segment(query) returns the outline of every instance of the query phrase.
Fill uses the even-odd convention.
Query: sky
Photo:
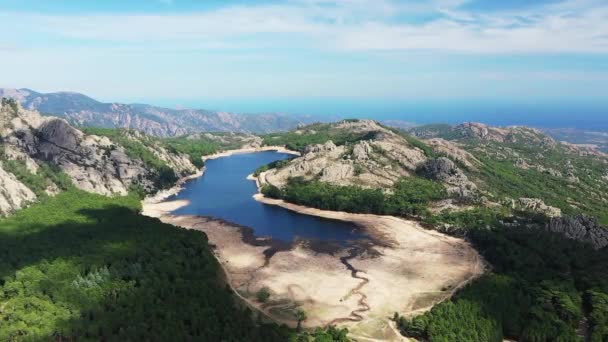
[[[382,0],[193,1],[181,0],[115,0],[93,1],[71,0],[0,0],[0,87],[29,88],[39,91],[78,91],[104,101],[141,102],[177,107],[183,106],[246,112],[279,111],[322,114],[387,115],[398,117],[402,113],[429,108],[436,114],[477,108],[476,113],[503,108],[506,112],[517,103],[522,108],[542,108],[575,115],[576,108],[591,108],[586,112],[608,117],[608,0],[422,0],[404,1]]]

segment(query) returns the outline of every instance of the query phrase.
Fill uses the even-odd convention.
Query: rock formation
[[[132,185],[137,184],[149,191],[153,191],[157,188],[156,180],[160,171],[146,166],[143,160],[130,156],[125,148],[104,137],[86,134],[68,124],[67,120],[50,117],[42,117],[39,113],[4,104],[0,109],[0,137],[2,144],[2,158],[22,163],[30,173],[36,173],[41,164],[54,166],[69,176],[75,186],[83,190],[106,195],[127,193]],[[36,198],[33,192],[24,184],[18,181],[15,175],[3,170],[0,174],[2,213],[6,214],[21,207],[26,203]],[[165,163],[175,172],[177,177],[193,173],[195,168],[186,156],[170,153],[160,146],[147,143],[142,145]],[[58,189],[50,180],[47,192],[52,194]],[[129,138],[137,140],[136,134]]]
[[[600,249],[608,246],[608,228],[601,226],[596,219],[582,215],[576,216],[568,216],[556,218],[552,218],[546,228],[550,231],[562,234],[568,238],[582,242],[591,244],[596,249]]]
[[[0,165],[0,216],[6,216],[23,207],[36,199],[36,195],[13,175],[5,171]]]
[[[512,201],[512,208],[516,209],[520,209],[526,211],[530,211],[543,214],[549,217],[557,217],[561,216],[561,209],[547,205],[541,199],[533,198],[520,198],[516,201]]]
[[[314,179],[339,185],[356,185],[365,187],[389,189],[399,178],[413,175],[418,165],[427,159],[423,151],[416,147],[412,146],[401,136],[371,120],[358,120],[356,121],[345,121],[332,125],[331,129],[339,132],[362,135],[364,139],[345,145],[338,146],[332,141],[307,146],[304,150],[302,156],[291,161],[288,165],[278,169],[271,170],[265,174],[265,180],[278,187],[282,187],[290,177],[303,177],[307,179]]]
[[[477,187],[475,184],[468,180],[467,176],[457,167],[453,161],[445,157],[441,157],[434,159],[429,159],[419,167],[419,173],[430,179],[441,182],[447,185],[448,193],[463,198],[471,199],[475,197]]]

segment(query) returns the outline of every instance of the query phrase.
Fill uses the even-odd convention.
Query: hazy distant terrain
[[[267,133],[292,129],[301,124],[313,121],[310,117],[274,113],[264,114],[239,114],[199,109],[171,109],[142,104],[103,103],[79,93],[69,92],[41,93],[28,89],[14,89],[0,88],[0,97],[10,97],[20,101],[24,108],[67,119],[71,124],[79,126],[113,128],[127,128],[136,129],[152,135],[163,137],[177,136],[206,131],[224,131],[258,133]]]
[[[592,131],[573,128],[556,128],[554,129],[544,129],[543,131],[547,134],[558,140],[570,142],[569,143],[595,145],[599,149],[608,153],[608,131]]]

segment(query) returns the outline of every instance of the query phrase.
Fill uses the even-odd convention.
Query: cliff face
[[[50,168],[57,175],[63,174],[68,176],[73,185],[83,190],[106,195],[116,194],[125,195],[132,186],[136,185],[147,191],[155,191],[159,186],[159,173],[168,171],[148,166],[145,161],[130,154],[126,148],[105,137],[88,135],[73,127],[64,119],[42,116],[37,112],[27,110],[5,100],[0,108],[0,137],[2,144],[1,157],[5,164],[0,174],[0,211],[5,215],[36,199],[35,189],[40,193],[53,194],[60,190],[56,179],[50,176]],[[175,178],[195,172],[195,168],[186,156],[170,153],[161,146],[148,143],[141,143],[142,148],[146,149],[160,161],[166,165]],[[138,137],[134,134],[130,139],[137,143]]]
[[[250,115],[191,109],[172,109],[140,104],[103,103],[79,93],[63,92],[43,94],[27,89],[0,89],[0,97],[10,97],[21,103],[24,108],[64,118],[72,125],[81,126],[136,129],[150,135],[162,137],[180,136],[198,132],[217,132],[222,131],[264,133],[293,129],[307,120],[304,116],[299,118],[282,114],[270,114]]]

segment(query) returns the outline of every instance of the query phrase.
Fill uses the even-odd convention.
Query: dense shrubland
[[[308,125],[303,128],[306,132],[304,134],[293,131],[282,133],[275,133],[262,136],[264,145],[280,145],[295,151],[303,151],[306,146],[313,144],[323,144],[331,139],[337,146],[364,140],[368,140],[374,137],[374,133],[365,133],[367,132],[357,133],[351,132],[346,129],[335,129],[331,124],[315,123],[317,124]]]
[[[196,166],[201,167],[205,165],[201,158],[203,156],[212,154],[221,151],[241,148],[246,141],[247,136],[229,133],[216,132],[216,133],[207,133],[216,139],[213,139],[208,136],[202,135],[186,136],[164,139],[163,141],[170,151],[182,153],[189,155],[190,159]]]
[[[140,341],[194,340],[207,341],[345,341],[345,331],[330,329],[297,335],[286,327],[256,322],[249,311],[236,305],[229,289],[224,285],[219,265],[212,254],[205,235],[199,232],[179,229],[138,213],[140,203],[137,196],[105,197],[76,190],[69,190],[0,221],[0,341],[70,340],[93,341],[105,340]]]
[[[367,213],[391,215],[409,215],[424,216],[428,215],[427,207],[429,202],[446,198],[447,194],[443,185],[423,178],[413,177],[415,178],[404,178],[395,184],[390,195],[379,189],[369,189],[356,186],[339,186],[317,181],[306,181],[301,178],[291,178],[283,189],[279,189],[271,185],[266,185],[262,188],[262,192],[269,197],[283,199],[289,202],[314,207],[321,209],[343,211],[357,213]]]
[[[573,169],[583,171],[577,174],[577,181],[574,182],[563,176],[552,175],[532,168],[524,169],[515,166],[516,160],[508,158],[501,159],[489,154],[477,154],[483,165],[478,172],[468,172],[471,178],[480,180],[485,187],[498,198],[512,198],[529,197],[543,199],[546,204],[559,208],[566,214],[572,215],[580,213],[596,217],[604,224],[608,224],[608,206],[606,198],[602,198],[605,194],[606,185],[600,182],[607,165],[598,158],[588,157],[583,157],[567,153],[560,149],[549,151],[542,151],[536,147],[526,147],[521,144],[510,144],[509,146],[520,156],[527,156],[532,159],[541,152],[547,166],[556,169],[564,175],[568,173],[567,164]]]
[[[277,160],[270,163],[262,166],[258,168],[254,171],[254,176],[257,177],[262,173],[271,169],[277,169],[282,167],[288,164],[290,159],[287,159],[283,160]]]
[[[439,124],[422,126],[411,129],[410,132],[419,136],[439,137],[457,142],[460,147],[474,155],[480,162],[478,170],[463,168],[469,178],[473,181],[495,201],[499,202],[503,199],[515,199],[523,197],[542,199],[546,204],[559,208],[567,215],[582,214],[596,217],[604,224],[608,224],[608,198],[606,194],[608,190],[605,176],[608,169],[608,161],[604,158],[593,155],[586,155],[553,140],[536,131],[525,128],[516,128],[509,130],[503,130],[504,141],[496,141],[477,137],[469,131],[462,131],[453,126]]]
[[[215,153],[220,149],[220,146],[216,143],[212,141],[204,139],[189,139],[185,137],[180,137],[176,138],[164,139],[170,151],[183,153],[187,154],[194,165],[198,167],[203,167],[204,163],[201,156],[203,156]]]

